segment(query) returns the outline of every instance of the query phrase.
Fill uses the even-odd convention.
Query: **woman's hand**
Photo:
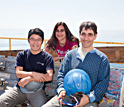
[[[62,62],[64,58],[65,57],[53,57],[53,61],[56,62]]]

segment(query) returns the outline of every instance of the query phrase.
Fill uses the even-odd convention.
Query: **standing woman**
[[[46,44],[44,50],[49,53],[53,56],[53,59],[54,61],[61,60],[65,55],[68,51],[73,49],[79,47],[79,42],[78,38],[74,37],[72,33],[70,31],[67,25],[63,22],[58,22],[55,26],[51,37]]]

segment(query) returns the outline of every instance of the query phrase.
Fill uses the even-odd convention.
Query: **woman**
[[[79,42],[78,38],[74,37],[72,33],[70,31],[67,25],[63,22],[58,22],[55,26],[51,37],[48,41],[46,45],[44,50],[51,54],[53,56],[53,60],[55,61],[57,60],[61,60],[65,55],[68,51],[78,47],[79,46]]]

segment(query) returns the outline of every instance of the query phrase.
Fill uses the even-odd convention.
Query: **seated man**
[[[16,72],[17,78],[19,78],[18,82],[16,86],[6,91],[0,97],[0,107],[13,107],[28,100],[31,103],[32,107],[41,107],[47,100],[43,88],[42,90],[44,82],[48,81],[52,81],[53,74],[53,70],[54,66],[53,63],[53,59],[51,55],[46,52],[42,50],[41,51],[41,46],[44,40],[44,34],[42,30],[38,28],[34,28],[36,29],[31,29],[28,34],[28,41],[30,45],[30,49],[25,50],[20,52],[17,54],[16,67]]]
[[[64,78],[69,71],[73,69],[79,69],[83,70],[88,74],[91,81],[91,89],[90,93],[85,95],[86,94],[81,95],[84,97],[81,97],[80,102],[77,106],[78,107],[97,107],[98,105],[97,103],[102,99],[108,86],[110,75],[110,67],[108,59],[106,55],[93,47],[93,43],[97,36],[97,27],[95,23],[93,22],[88,21],[82,23],[79,28],[79,37],[81,41],[81,47],[72,50],[68,52],[67,53],[64,58],[59,71],[58,74],[57,83],[57,92],[58,94],[45,104],[41,107],[52,107],[53,103],[54,105],[54,107],[59,107],[61,103],[61,98],[62,100],[66,99],[66,90],[64,87]],[[64,107],[68,105],[63,106]]]

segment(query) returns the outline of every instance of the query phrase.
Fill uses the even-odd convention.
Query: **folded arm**
[[[52,70],[48,70],[47,69],[46,74],[34,72],[35,71],[26,72],[28,71],[23,71],[23,67],[21,67],[17,66],[16,68],[16,72],[17,78],[21,78],[32,77],[30,78],[32,81],[43,82],[48,81],[52,81],[53,74],[53,70],[51,69]]]

